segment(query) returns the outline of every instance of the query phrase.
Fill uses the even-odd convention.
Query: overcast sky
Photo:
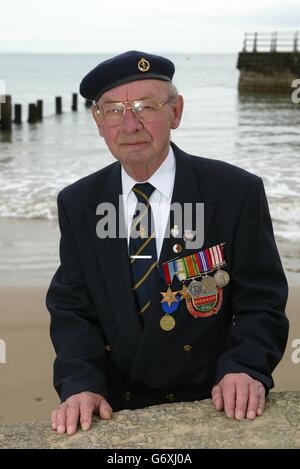
[[[199,0],[83,0],[79,1],[75,0],[0,0],[0,52],[118,52],[130,49],[145,50],[155,52],[236,52],[241,49],[244,32],[281,30],[286,31],[293,31],[300,28],[300,0],[208,0],[207,2]]]

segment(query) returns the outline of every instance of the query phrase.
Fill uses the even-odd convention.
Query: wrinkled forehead
[[[135,100],[151,98],[158,99],[162,99],[167,98],[167,94],[168,86],[166,81],[154,79],[145,79],[143,80],[138,80],[127,83],[116,87],[111,89],[103,94],[98,100],[97,104],[101,104],[105,102],[126,101],[131,101]]]

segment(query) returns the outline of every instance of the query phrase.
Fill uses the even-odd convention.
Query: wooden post
[[[296,31],[294,37],[294,49],[293,47],[294,52],[297,52],[298,50],[298,31]]]
[[[36,103],[37,109],[37,119],[38,121],[42,121],[43,119],[43,101],[41,100],[37,100],[37,105]]]
[[[12,106],[11,102],[12,100],[10,95],[5,95],[5,102],[1,104],[1,129],[4,131],[11,131],[12,125]]]
[[[277,46],[277,32],[273,32],[272,34],[271,32],[271,52],[276,52]]]
[[[243,47],[243,52],[247,52],[247,33],[245,33]]]
[[[77,93],[73,93],[72,96],[72,108],[71,106],[72,111],[77,111],[78,98]]]
[[[257,50],[257,32],[255,32],[254,35],[253,51],[254,52],[258,51]]]
[[[85,104],[85,105],[87,108],[92,106],[93,102],[92,100],[86,99]]]
[[[19,125],[20,124],[22,123],[22,105],[20,104],[15,104],[14,109],[14,123]]]
[[[62,114],[62,98],[60,97],[56,97],[55,99],[55,103],[56,113],[57,115]]]
[[[36,104],[32,103],[30,103],[28,107],[28,123],[36,123],[38,119],[38,115],[37,108]]]
[[[277,48],[277,32],[274,32],[274,52],[276,52]]]

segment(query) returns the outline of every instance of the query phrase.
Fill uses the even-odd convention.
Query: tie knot
[[[133,190],[139,202],[143,203],[147,203],[151,195],[155,189],[156,188],[149,183],[147,182],[145,183],[140,183],[136,184],[133,188]]]

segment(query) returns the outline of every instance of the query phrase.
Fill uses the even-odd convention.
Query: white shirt
[[[169,153],[166,158],[156,171],[148,180],[142,182],[149,182],[155,189],[151,195],[149,200],[153,216],[156,236],[156,240],[157,258],[159,259],[162,246],[168,221],[174,185],[176,164],[173,150],[170,145]],[[128,247],[133,216],[137,205],[137,199],[132,189],[136,183],[140,183],[127,174],[122,166],[121,172],[122,182],[122,189],[124,209],[125,225],[127,232]]]

